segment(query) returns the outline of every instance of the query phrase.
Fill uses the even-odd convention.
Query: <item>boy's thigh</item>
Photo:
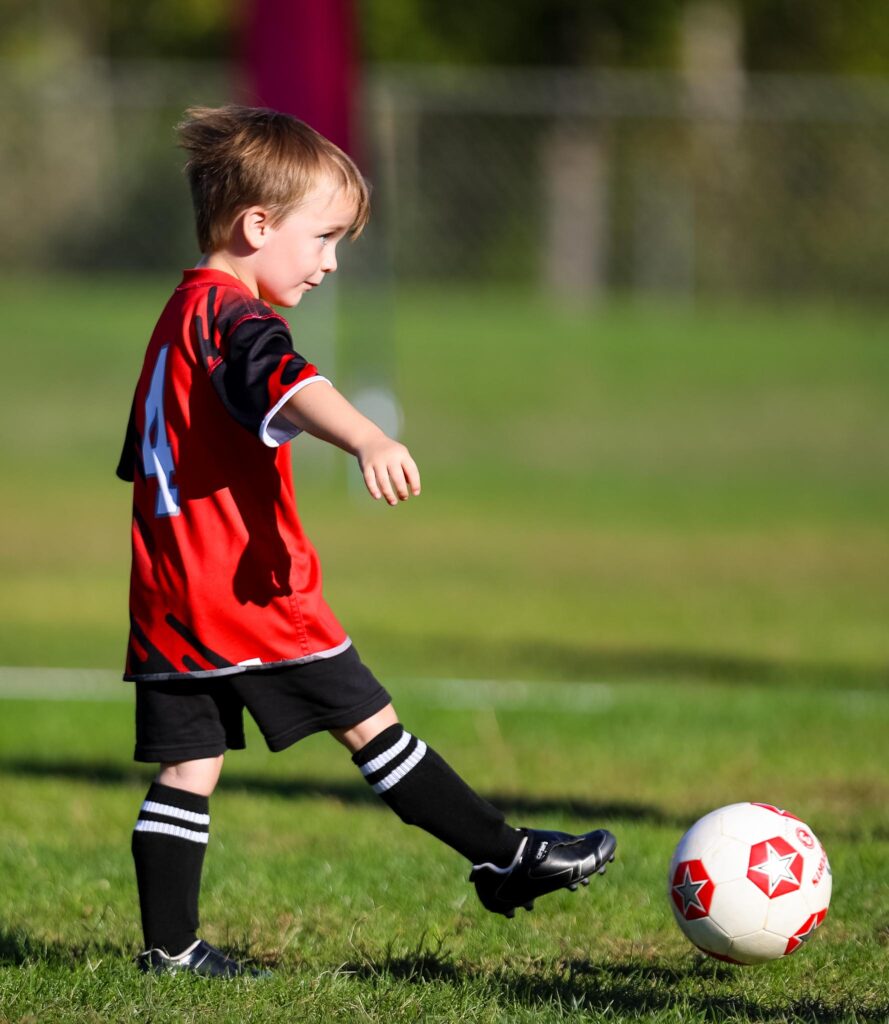
[[[243,749],[245,745],[243,725],[243,703],[226,676],[196,680],[173,680],[161,682],[136,682],[136,742],[134,759],[138,761],[170,763],[218,756],[228,749]]]
[[[278,751],[315,732],[351,727],[375,714],[391,703],[390,695],[361,660],[354,646],[331,658],[322,658],[302,664],[245,673],[231,678],[231,686],[260,728],[270,750]]]

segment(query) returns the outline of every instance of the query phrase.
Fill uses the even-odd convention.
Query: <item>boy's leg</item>
[[[574,889],[596,872],[604,873],[607,862],[613,860],[616,843],[611,833],[601,829],[578,836],[563,833],[510,828],[499,810],[476,794],[436,752],[401,727],[391,705],[352,728],[331,730],[332,734],[352,752],[353,759],[372,788],[407,823],[419,826],[467,857],[474,865],[470,877],[485,908],[512,918],[517,906],[532,907],[534,898],[563,887]]]
[[[331,734],[352,752],[354,762],[382,800],[390,806],[405,823],[417,825],[456,850],[472,862],[491,861],[499,866],[508,865],[513,859],[522,840],[522,833],[507,825],[502,812],[477,794],[432,748],[403,730],[391,704],[381,711],[351,728],[331,730]]]
[[[139,762],[160,763],[160,769],[142,804],[131,840],[146,949],[136,959],[141,970],[162,973],[183,971],[213,977],[256,976],[264,973],[233,960],[197,937],[199,896],[203,863],[209,837],[209,796],[214,792],[223,764],[223,751],[244,748],[242,702],[225,679],[166,682],[136,682],[136,740],[134,757]]]
[[[134,828],[132,843],[146,950],[161,949],[171,958],[181,954],[197,941],[199,891],[204,858],[209,836],[209,797],[215,789],[223,764],[223,755],[163,765],[147,793]]]

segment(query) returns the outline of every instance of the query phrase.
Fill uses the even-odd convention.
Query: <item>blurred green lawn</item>
[[[327,595],[363,653],[382,674],[576,679],[677,675],[738,679],[797,678],[882,686],[889,675],[889,354],[880,313],[825,307],[762,308],[747,304],[692,306],[614,302],[582,312],[522,292],[444,288],[397,291],[392,304],[395,385],[406,414],[404,435],[423,471],[424,495],[399,509],[378,508],[347,480],[346,458],[307,438],[294,444],[300,508],[325,565]],[[129,494],[113,474],[144,345],[173,280],[91,279],[3,281],[6,339],[0,422],[3,481],[0,664],[119,667],[125,645]],[[369,361],[351,340],[329,371],[348,393],[356,364]],[[298,348],[313,356],[311,309],[291,313]],[[347,338],[360,339],[365,302],[347,290]]]
[[[516,291],[402,290],[393,304],[395,386],[405,410],[406,438],[423,470],[423,497],[391,511],[363,496],[345,459],[308,438],[294,444],[300,507],[325,564],[328,595],[366,659],[392,688],[402,717],[517,822],[574,829],[610,825],[622,843],[614,868],[585,894],[558,894],[533,914],[505,923],[477,910],[458,857],[422,834],[395,825],[329,738],[315,736],[280,758],[267,755],[251,725],[249,751],[231,756],[217,796],[203,910],[208,938],[280,968],[268,987],[209,988],[140,977],[126,960],[139,945],[128,836],[150,769],[129,762],[132,710],[119,674],[126,634],[129,490],[112,476],[146,339],[172,281],[69,280],[2,282],[7,332],[0,412],[2,572],[0,666],[83,666],[81,676],[0,667],[0,875],[0,1020],[151,1020],[612,1021],[885,1021],[889,775],[883,756],[889,711],[889,354],[879,313],[836,309],[608,304],[582,313]],[[779,803],[808,818],[830,853],[835,885],[830,917],[814,942],[799,955],[750,973],[701,960],[676,931],[664,894],[666,863],[686,824],[714,806],[747,798]],[[373,303],[349,299],[345,343],[331,372],[348,394],[369,358],[355,347]],[[311,308],[292,315],[298,348],[313,356]]]

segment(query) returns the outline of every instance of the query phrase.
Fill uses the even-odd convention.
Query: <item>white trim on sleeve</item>
[[[260,438],[265,445],[273,448],[281,445],[294,438],[301,432],[301,428],[296,426],[279,413],[281,409],[290,398],[306,386],[318,382],[323,382],[332,386],[330,381],[319,373],[298,382],[284,394],[267,414],[260,425],[259,434]]]

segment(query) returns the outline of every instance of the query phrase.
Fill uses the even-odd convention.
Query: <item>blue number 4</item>
[[[152,375],[149,389],[145,404],[145,422],[142,446],[143,463],[146,476],[157,478],[158,486],[155,515],[159,517],[175,516],[180,513],[178,488],[172,482],[175,472],[172,451],[168,440],[164,415],[163,403],[167,356],[170,345],[166,345],[160,351]]]

